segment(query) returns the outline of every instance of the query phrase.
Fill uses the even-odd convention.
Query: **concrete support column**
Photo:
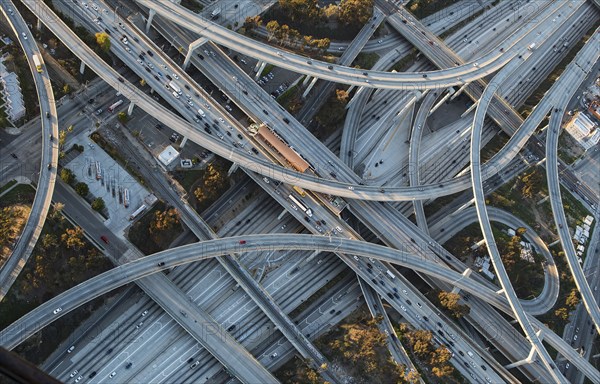
[[[42,29],[43,24],[42,23],[40,19],[38,17],[36,25],[37,30],[41,31]]]
[[[134,105],[136,105],[132,102],[130,102],[127,112],[128,116],[131,116],[133,111]]]
[[[188,138],[186,137],[184,137],[181,142],[180,147],[181,148],[183,148],[187,142]]]
[[[452,95],[451,100],[453,100],[461,94],[464,90],[470,83],[466,83],[462,86]]]
[[[156,13],[156,11],[151,8],[149,10],[149,15],[146,24],[145,33],[148,34],[152,23],[153,18]]]
[[[85,68],[85,64],[82,60],[80,66],[80,74],[82,74],[83,76]]]
[[[259,62],[258,60],[253,70],[254,72],[258,71],[258,69],[263,62],[259,60]]]
[[[311,76],[307,75],[306,76],[303,81],[302,84],[302,86],[307,86],[307,85],[312,78]]]
[[[313,79],[305,91],[302,96],[302,98],[305,98],[312,89],[318,79],[319,78],[315,77]]]
[[[183,64],[183,69],[186,70],[189,65],[189,63],[193,54],[196,49],[204,44],[209,40],[205,38],[201,38],[196,40],[189,44],[188,50]]]
[[[355,100],[359,98],[360,93],[364,92],[365,87],[360,87],[354,94],[348,103],[346,104],[345,109],[349,109],[355,102]]]
[[[266,67],[267,63],[263,61],[264,62],[259,62],[261,63],[257,71],[255,76],[255,80],[258,80],[260,78],[261,74],[265,67]]]
[[[238,165],[237,163],[233,163],[229,170],[228,171],[228,176],[230,176],[238,169]]]

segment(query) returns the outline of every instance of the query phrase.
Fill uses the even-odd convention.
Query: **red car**
[[[239,244],[246,244],[246,241],[245,240],[241,240],[240,239]]]
[[[101,238],[101,240],[107,244],[109,244],[109,242],[108,238],[104,235],[103,235],[99,238]]]

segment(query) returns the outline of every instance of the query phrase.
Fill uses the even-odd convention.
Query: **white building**
[[[585,114],[581,112],[577,112],[572,120],[565,127],[566,131],[587,150],[598,143],[600,140],[600,134],[596,128],[596,124]]]
[[[13,122],[25,116],[26,111],[19,80],[17,75],[12,72],[8,72],[2,61],[0,61],[0,83],[2,87],[2,98],[4,102],[6,114],[8,119]]]
[[[175,162],[179,156],[179,152],[169,145],[159,154],[158,159],[161,165],[162,165],[166,168],[170,168]]]

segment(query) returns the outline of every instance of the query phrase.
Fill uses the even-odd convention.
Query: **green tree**
[[[527,229],[523,227],[520,227],[516,229],[516,232],[515,230],[517,236],[523,236],[527,231]]]
[[[345,105],[348,103],[349,99],[349,94],[347,91],[347,90],[340,89],[336,89],[336,99],[341,103]]]
[[[350,25],[361,26],[368,22],[368,20],[372,17],[373,11],[373,0],[341,0],[339,7],[339,19],[344,23]]]
[[[63,93],[67,94],[71,93],[71,88],[69,84],[65,84],[63,87]]]
[[[105,203],[103,199],[98,197],[99,198],[94,199],[91,205],[92,209],[96,210],[97,211],[102,211],[105,207]]]
[[[469,306],[459,304],[460,296],[458,293],[447,292],[445,291],[439,291],[438,297],[441,306],[447,309],[451,312],[453,316],[457,318],[461,318],[467,314],[468,314],[470,310]]]
[[[59,133],[59,147],[61,147],[61,149],[64,145],[66,140],[67,132],[63,130],[60,130]]]
[[[128,120],[128,116],[126,112],[122,111],[118,113],[117,117],[119,121],[123,124],[125,124]]]
[[[75,189],[77,193],[81,196],[86,197],[89,192],[89,188],[87,184],[83,182],[79,182],[75,185]]]
[[[109,52],[111,45],[111,43],[110,38],[108,34],[104,32],[99,32],[95,34],[96,41],[101,50],[105,52]]]
[[[280,27],[279,23],[275,20],[272,20],[267,23],[266,28],[268,35],[267,34],[268,41],[270,41],[279,33]]]
[[[569,312],[566,308],[562,307],[555,310],[554,315],[561,320],[566,321],[569,319]]]
[[[260,15],[254,15],[256,16],[247,17],[245,20],[243,27],[247,29],[245,30],[252,30],[261,26],[263,21]]]
[[[67,229],[61,236],[61,240],[66,246],[68,248],[80,249],[84,247],[85,244],[83,240],[83,231],[81,227],[77,226],[71,230],[71,228]]]
[[[567,297],[565,301],[566,305],[572,308],[576,307],[579,303],[580,302],[579,293],[577,289],[573,288]]]
[[[286,11],[292,21],[306,22],[312,24],[313,24],[319,21],[318,19],[323,15],[323,11],[318,6],[318,0],[279,0],[279,4],[284,11]]]
[[[169,230],[175,227],[179,222],[179,214],[175,208],[171,208],[164,211],[159,211],[155,212],[154,216],[154,220],[150,223],[149,228],[149,233],[155,233]]]
[[[427,357],[429,354],[432,347],[431,342],[432,338],[432,334],[430,331],[422,330],[418,330],[407,333],[407,338],[415,354],[421,357]]]
[[[71,185],[76,182],[76,178],[74,174],[70,169],[66,168],[62,168],[60,174],[60,178],[66,183]]]

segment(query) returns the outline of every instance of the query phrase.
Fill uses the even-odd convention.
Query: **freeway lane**
[[[492,290],[470,279],[466,279],[458,272],[450,271],[444,266],[403,252],[379,245],[341,238],[330,239],[322,236],[283,234],[259,234],[206,241],[164,251],[117,267],[78,285],[46,302],[0,332],[0,342],[5,348],[13,349],[40,329],[81,305],[124,284],[166,269],[196,261],[228,254],[256,251],[295,250],[314,250],[345,253],[385,260],[427,274],[454,285],[488,301],[510,315],[510,310],[504,297]],[[600,373],[584,360],[566,344],[562,345],[556,337],[551,337],[548,341],[589,376],[592,381],[600,379]],[[541,323],[534,319],[535,326],[545,333],[554,334]],[[62,306],[64,310],[57,315],[49,315],[56,306]],[[159,267],[158,262],[166,263]],[[241,239],[246,242],[242,246]]]
[[[369,87],[403,89],[427,89],[444,88],[455,85],[459,85],[479,79],[493,73],[510,61],[533,37],[537,30],[525,29],[510,36],[504,43],[504,52],[494,51],[478,59],[481,65],[475,66],[471,63],[447,69],[424,73],[393,73],[355,69],[313,60],[308,60],[302,56],[290,53],[279,54],[276,48],[264,44],[245,37],[209,21],[179,6],[168,2],[144,1],[139,2],[141,6],[148,7],[165,18],[205,37],[216,43],[220,44],[246,55],[271,63],[280,67],[338,83]]]
[[[12,253],[0,270],[0,301],[4,298],[8,291],[27,262],[41,233],[51,203],[56,177],[56,170],[58,162],[58,122],[55,102],[51,83],[44,65],[42,73],[38,73],[31,57],[36,54],[42,61],[42,56],[36,44],[33,36],[19,12],[7,12],[7,9],[16,9],[10,0],[4,0],[0,8],[11,26],[27,58],[36,88],[40,107],[42,139],[42,152],[39,179],[35,197],[31,209],[30,214]],[[46,115],[50,116],[45,119]]]
[[[566,256],[569,267],[582,298],[584,304],[596,328],[596,331],[600,333],[600,310],[596,302],[592,291],[578,262],[574,247],[567,224],[561,197],[558,169],[557,156],[558,139],[561,125],[564,108],[573,95],[577,88],[567,89],[563,97],[562,103],[558,104],[551,116],[546,139],[546,146],[547,164],[546,171],[548,183],[548,188],[553,215],[563,250]],[[579,76],[574,80],[578,86],[587,76],[591,67],[588,64],[585,68],[577,66]],[[600,29],[596,29],[593,35],[586,44],[592,43],[596,43],[596,50],[600,44]]]

